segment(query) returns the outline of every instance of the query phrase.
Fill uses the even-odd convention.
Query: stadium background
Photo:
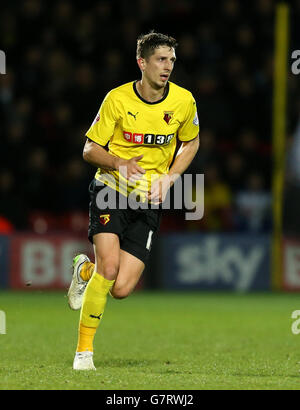
[[[247,2],[235,0],[221,0],[217,3],[187,0],[93,1],[77,2],[28,0],[20,3],[2,1],[0,21],[0,43],[7,56],[7,73],[0,76],[0,234],[0,287],[23,288],[30,283],[31,289],[66,288],[69,284],[71,259],[76,251],[92,253],[86,238],[87,225],[88,185],[96,170],[81,160],[85,135],[105,95],[110,89],[140,77],[135,57],[137,35],[153,29],[175,36],[179,43],[176,66],[171,80],[191,90],[197,102],[201,131],[201,148],[188,172],[205,174],[205,215],[201,221],[185,221],[183,211],[165,211],[159,241],[154,247],[152,260],[144,275],[143,288],[194,289],[267,290],[272,288],[271,259],[272,219],[272,121],[275,0],[259,0]],[[296,206],[285,211],[285,222],[288,238],[282,285],[285,289],[300,290],[300,276],[298,271],[297,210]],[[288,70],[289,101],[287,113],[288,122],[286,139],[289,147],[293,147],[300,111],[299,79]],[[299,34],[300,2],[295,0],[290,21],[290,51],[299,48]],[[293,178],[287,190],[288,203],[297,203],[297,178]],[[288,164],[298,163],[290,155]]]

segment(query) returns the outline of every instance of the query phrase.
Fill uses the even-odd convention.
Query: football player
[[[90,262],[86,255],[78,255],[73,262],[73,277],[68,294],[69,305],[73,310],[81,309],[77,349],[72,367],[77,370],[86,370],[95,369],[93,362],[93,342],[96,331],[102,320],[108,293],[115,299],[125,299],[134,289],[140,278],[150,254],[151,244],[155,240],[159,228],[161,213],[161,206],[171,185],[178,179],[191,163],[199,147],[199,127],[195,100],[190,92],[170,81],[176,58],[176,40],[169,36],[154,32],[139,37],[137,43],[137,63],[141,73],[141,78],[113,89],[106,95],[94,120],[86,135],[87,139],[83,151],[83,159],[96,167],[97,171],[90,185],[90,217],[88,235],[94,249],[95,263]],[[129,198],[134,198],[141,206],[130,206]],[[178,140],[181,145],[173,161]]]

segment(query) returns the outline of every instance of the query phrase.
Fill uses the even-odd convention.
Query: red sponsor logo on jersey
[[[137,144],[142,144],[144,141],[144,134],[138,133],[134,133],[133,136],[133,142]]]
[[[136,144],[153,145],[168,145],[172,140],[175,134],[174,133],[166,135],[159,134],[155,134],[145,133],[147,134],[139,133],[132,133],[128,131],[123,131],[123,136],[126,141],[129,142]]]
[[[132,142],[132,134],[131,132],[123,131],[123,133],[125,140],[128,140],[126,141]]]
[[[164,115],[163,119],[165,120],[168,125],[171,120],[173,116],[174,112],[166,111],[164,111]]]

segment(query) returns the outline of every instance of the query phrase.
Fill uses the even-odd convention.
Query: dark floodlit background
[[[152,29],[174,36],[178,41],[177,60],[171,80],[191,91],[196,99],[201,129],[201,147],[188,173],[205,173],[205,215],[201,221],[185,221],[182,212],[172,211],[166,214],[162,225],[159,245],[154,250],[153,260],[161,267],[157,274],[165,287],[227,287],[235,289],[240,273],[237,262],[228,281],[220,272],[214,271],[216,281],[208,279],[211,266],[208,257],[209,240],[215,240],[215,255],[220,258],[229,249],[235,249],[246,261],[253,246],[259,244],[265,253],[260,265],[256,266],[258,277],[263,269],[267,276],[261,281],[248,283],[259,288],[270,288],[270,258],[269,251],[272,228],[272,197],[271,193],[272,173],[272,108],[274,53],[274,25],[275,1],[269,0],[221,0],[217,2],[207,2],[195,0],[108,0],[83,2],[27,0],[23,2],[2,2],[0,20],[0,48],[5,51],[7,60],[7,74],[0,76],[0,232],[6,247],[15,249],[15,257],[19,259],[22,246],[20,232],[30,233],[30,238],[23,235],[23,240],[50,244],[67,234],[86,243],[88,201],[88,185],[96,170],[82,160],[82,152],[86,132],[93,120],[105,95],[110,89],[141,77],[135,60],[136,38]],[[296,130],[300,107],[299,79],[289,71],[288,140]],[[300,1],[295,1],[290,20],[290,51],[299,48]],[[10,261],[3,267],[2,284],[20,286],[30,273],[23,272],[24,261],[20,260],[19,272],[10,273]],[[183,265],[197,247],[199,251],[193,262],[202,269],[206,265],[207,272],[188,277],[188,273],[194,266]],[[171,251],[174,256],[172,271],[173,279],[169,281],[168,266],[159,264],[167,259]],[[41,248],[34,257],[43,260]],[[227,268],[226,262],[220,262],[220,270]],[[180,260],[176,261],[176,255],[183,255]],[[38,270],[35,277],[43,274]]]

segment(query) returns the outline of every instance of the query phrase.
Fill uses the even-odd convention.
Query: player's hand
[[[166,175],[162,177],[153,182],[150,192],[148,192],[148,200],[157,205],[163,202],[166,198],[169,189],[170,189],[171,185],[171,181],[168,175]]]
[[[138,165],[138,161],[140,161],[143,157],[143,155],[139,155],[141,156],[134,157],[129,160],[127,160],[121,159],[119,165],[119,171],[121,175],[131,182],[135,182],[142,178],[146,171],[141,167]]]

